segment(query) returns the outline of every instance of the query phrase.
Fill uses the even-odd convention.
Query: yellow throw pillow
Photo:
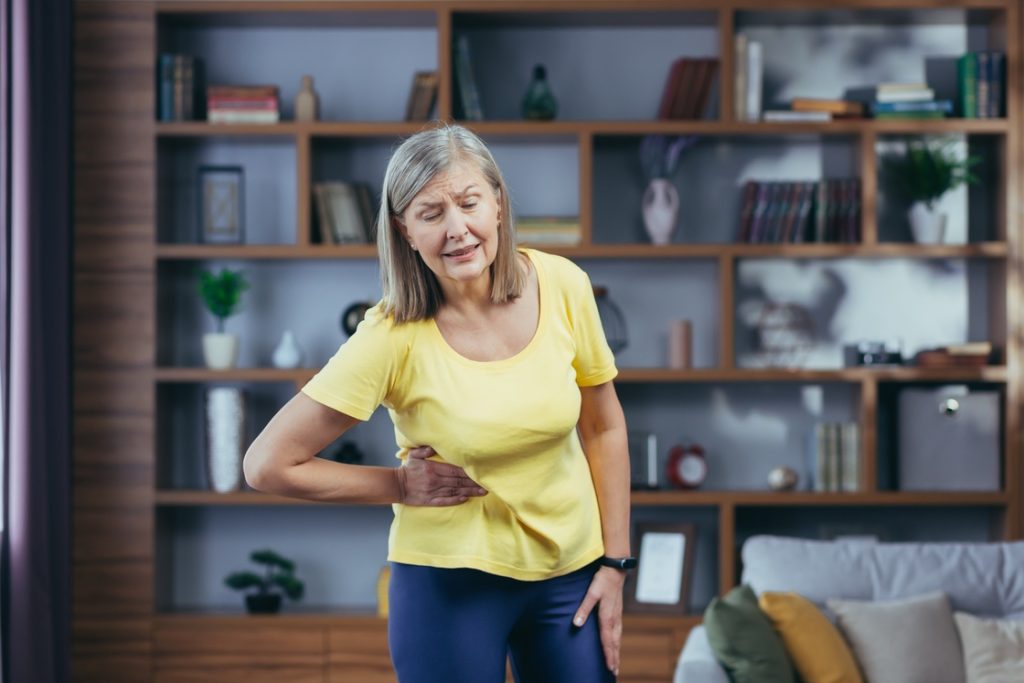
[[[764,592],[759,599],[759,606],[780,636],[790,658],[804,683],[864,683],[852,652],[837,629],[813,603],[798,594],[789,592]]]

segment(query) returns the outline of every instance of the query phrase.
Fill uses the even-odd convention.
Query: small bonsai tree
[[[257,564],[263,565],[267,568],[262,575],[252,571],[244,571],[234,572],[225,578],[225,584],[229,587],[236,590],[246,590],[252,588],[257,588],[256,595],[271,595],[276,588],[290,599],[296,601],[302,598],[304,591],[304,583],[293,576],[295,567],[293,562],[279,555],[270,549],[251,552],[250,560]]]
[[[241,271],[233,271],[225,268],[216,274],[209,271],[202,271],[200,275],[200,293],[207,308],[218,320],[218,332],[223,333],[225,320],[229,317],[237,313],[240,307],[242,293],[249,287],[244,275]]]
[[[981,159],[977,156],[969,156],[961,160],[951,148],[954,141],[950,140],[944,143],[930,143],[924,140],[913,140],[908,142],[906,151],[903,155],[895,154],[886,158],[885,171],[893,184],[909,202],[923,202],[929,210],[933,210],[937,201],[948,192],[964,184],[976,184],[980,180],[970,171]]]

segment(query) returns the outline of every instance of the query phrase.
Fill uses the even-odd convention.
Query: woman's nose
[[[448,213],[446,221],[446,235],[448,239],[453,239],[464,236],[467,231],[466,218],[459,212],[454,211]]]

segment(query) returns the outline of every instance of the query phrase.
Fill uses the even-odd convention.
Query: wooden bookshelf
[[[718,298],[717,367],[685,370],[622,367],[616,383],[623,385],[770,383],[853,385],[852,409],[861,426],[861,491],[854,493],[773,492],[754,490],[635,491],[631,503],[639,510],[661,514],[714,514],[716,593],[725,593],[737,581],[739,529],[744,514],[808,509],[808,515],[894,507],[903,512],[981,509],[995,520],[993,538],[1018,539],[1022,534],[1021,377],[1021,244],[1020,233],[1021,18],[1018,0],[902,0],[902,22],[932,11],[961,10],[969,22],[985,21],[993,43],[1007,54],[1007,110],[1005,118],[908,121],[840,120],[824,123],[756,123],[735,121],[732,87],[719,87],[716,120],[668,121],[589,117],[545,122],[498,120],[465,123],[480,135],[510,144],[571,144],[578,150],[578,186],[565,189],[578,194],[581,245],[540,248],[574,259],[647,262],[712,261]],[[156,346],[174,312],[157,314],[162,277],[195,261],[372,261],[378,256],[374,245],[325,246],[315,243],[312,200],[316,155],[323,146],[353,144],[385,147],[425,126],[404,121],[350,120],[247,125],[154,122],[154,65],[158,47],[178,30],[243,27],[395,26],[427,28],[435,31],[439,118],[450,119],[455,91],[449,42],[467,16],[491,27],[506,19],[557,31],[579,25],[608,27],[642,13],[671,20],[692,11],[719,44],[721,82],[730,83],[734,68],[731,46],[746,14],[801,10],[827,15],[834,6],[821,0],[648,0],[526,1],[496,0],[138,2],[79,0],[76,4],[76,123],[92,133],[76,141],[76,291],[74,664],[76,678],[102,680],[115,670],[123,681],[178,680],[326,680],[393,681],[386,650],[386,622],[367,610],[323,607],[265,617],[220,610],[167,610],[158,521],[219,508],[280,508],[329,506],[247,491],[228,494],[160,487],[158,392],[189,392],[189,386],[223,382],[303,385],[317,369],[240,368],[228,371],[160,366]],[[808,370],[737,368],[735,317],[738,268],[748,259],[823,260],[835,259],[966,260],[999,273],[988,319],[995,344],[1006,347],[1003,364],[976,368],[869,367]],[[603,143],[654,134],[726,137],[738,144],[809,137],[849,146],[853,173],[861,177],[861,242],[853,244],[737,244],[728,240],[668,245],[603,243],[594,187]],[[879,419],[887,384],[950,382],[996,385],[1004,396],[1004,490],[992,492],[919,492],[878,490]],[[165,238],[160,231],[159,162],[180,148],[220,146],[294,147],[294,215],[285,216],[283,244],[205,245]],[[880,238],[876,144],[887,136],[949,133],[990,140],[999,151],[993,199],[995,222],[983,240],[931,247]],[[667,681],[686,634],[701,618],[688,614],[669,617],[627,615],[623,651],[623,683]],[[881,16],[893,7],[886,0],[846,0],[838,7]],[[406,83],[382,85],[408,92]],[[312,510],[302,514],[345,514]]]

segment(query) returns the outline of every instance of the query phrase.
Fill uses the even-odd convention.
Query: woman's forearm
[[[630,472],[626,429],[623,425],[585,437],[584,448],[594,483],[600,509],[602,531],[606,555],[614,557],[630,556]]]
[[[388,504],[400,502],[402,496],[397,468],[353,465],[334,462],[319,457],[315,457],[302,463],[281,467],[271,475],[267,475],[253,485],[259,490],[280,495],[315,501],[360,504]]]

